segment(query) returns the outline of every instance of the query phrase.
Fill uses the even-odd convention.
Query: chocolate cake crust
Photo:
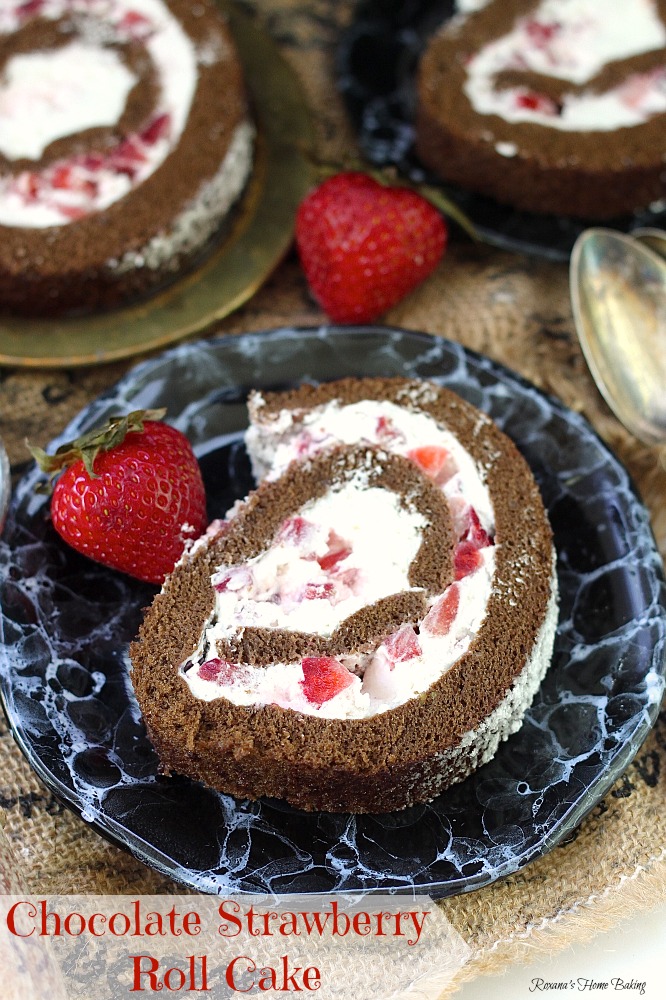
[[[445,180],[530,212],[602,219],[612,218],[646,206],[666,196],[666,168],[664,158],[666,114],[655,114],[642,124],[605,131],[564,131],[530,122],[510,122],[495,114],[478,115],[464,91],[465,63],[480,47],[510,31],[517,19],[535,12],[539,0],[492,0],[485,7],[447,25],[431,39],[420,62],[417,75],[416,151],[421,161]],[[501,72],[495,79],[500,90],[519,83],[558,102],[566,94],[602,93],[636,73],[666,66],[666,49],[662,48],[608,63],[592,80],[582,86],[550,76],[528,72]],[[654,0],[661,20],[666,24],[666,0]],[[515,155],[502,155],[496,147],[515,147]]]
[[[552,602],[553,545],[551,532],[537,486],[528,466],[512,442],[486,416],[449,390],[403,379],[345,380],[254,400],[264,419],[286,407],[298,413],[333,400],[387,399],[430,413],[441,426],[449,428],[484,471],[496,520],[494,584],[483,623],[465,654],[426,691],[393,709],[362,719],[317,718],[273,705],[252,707],[236,706],[223,697],[207,702],[195,698],[185,680],[177,675],[178,665],[194,652],[213,603],[210,581],[225,536],[200,549],[177,567],[147,613],[137,640],[131,645],[132,681],[149,733],[165,769],[187,774],[217,789],[243,797],[274,796],[307,810],[375,812],[390,811],[429,799],[479,765],[479,748],[460,742],[496,711],[519,681]]]

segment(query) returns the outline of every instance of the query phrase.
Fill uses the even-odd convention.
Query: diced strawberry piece
[[[348,543],[332,529],[329,532],[327,540],[328,550],[323,556],[317,558],[318,563],[323,570],[329,572],[350,555],[352,550]]]
[[[307,583],[303,592],[303,599],[307,600],[318,599],[329,599],[334,595],[335,588],[334,584],[330,582]]]
[[[551,98],[544,94],[533,91],[522,91],[516,95],[515,101],[517,107],[534,111],[547,116],[556,116],[558,113],[558,106]]]
[[[214,657],[204,662],[199,668],[198,673],[200,678],[207,681],[215,681],[221,684],[230,683],[238,672],[238,665],[230,663],[217,657]]]
[[[94,171],[99,169],[105,164],[105,157],[98,153],[87,153],[79,159],[82,166],[89,170],[93,170]]]
[[[44,5],[44,0],[27,0],[17,8],[17,14],[21,17],[27,17],[38,14],[40,13]]]
[[[413,628],[410,624],[404,623],[399,630],[388,637],[383,644],[385,650],[390,659],[396,662],[406,661],[414,658],[420,655],[422,651],[418,638]]]
[[[435,446],[424,446],[408,451],[407,456],[414,462],[427,474],[434,478],[439,472],[448,458],[449,454],[447,450],[441,447]]]
[[[118,23],[118,28],[125,31],[131,37],[135,39],[144,38],[153,31],[153,27],[152,22],[142,14],[136,11],[130,10],[125,13]]]
[[[309,453],[313,439],[311,434],[307,431],[303,431],[297,438],[296,447],[296,453],[298,458],[303,458]]]
[[[27,202],[32,202],[38,199],[40,192],[40,176],[30,171],[23,171],[17,176],[12,188],[18,194]]]
[[[122,173],[127,174],[131,179],[135,176],[141,163],[145,162],[147,158],[141,150],[136,142],[131,137],[122,141],[112,152],[108,160],[107,165],[117,173]]]
[[[124,174],[131,179],[134,179],[137,173],[137,168],[136,164],[115,159],[109,162],[109,166],[116,174]]]
[[[228,570],[222,570],[217,573],[213,579],[213,586],[216,591],[220,593],[227,591],[238,591],[248,586],[251,581],[251,573],[246,567],[240,566],[238,567],[233,567]]]
[[[644,101],[648,99],[653,90],[657,89],[664,90],[665,72],[664,67],[658,67],[648,72],[631,74],[624,82],[618,90],[618,95],[625,106],[640,109]]]
[[[49,179],[52,187],[56,189],[70,189],[72,186],[72,169],[71,165],[63,164],[55,167],[52,172]]]
[[[168,113],[164,113],[155,117],[140,134],[141,140],[148,145],[153,145],[161,139],[168,137],[171,129],[171,115]]]
[[[483,562],[483,558],[474,544],[468,541],[463,541],[457,545],[454,556],[454,561],[455,577],[458,580],[472,573],[481,566]]]
[[[218,658],[213,658],[201,664],[198,671],[200,678],[207,681],[215,680],[222,669],[223,661]]]
[[[547,23],[539,21],[535,19],[527,19],[524,24],[525,30],[529,38],[537,47],[542,48],[546,46],[559,31],[561,26],[556,22]]]
[[[325,571],[330,571],[340,562],[351,554],[351,548],[347,548],[334,552],[329,552],[318,559],[320,567]]]
[[[476,510],[470,506],[469,517],[470,515],[470,527],[467,536],[467,541],[474,545],[477,549],[485,547],[492,544],[492,540],[488,534],[482,526]]]
[[[518,107],[533,110],[537,110],[539,103],[538,95],[531,93],[521,93],[516,96],[516,104]]]
[[[60,190],[67,190],[82,193],[91,198],[97,193],[98,187],[97,183],[91,179],[84,177],[74,169],[71,164],[61,164],[53,168],[48,177],[50,185],[53,189]]]
[[[400,435],[390,418],[384,415],[381,415],[377,418],[375,430],[376,437],[381,441],[386,441],[394,439]]]
[[[424,446],[412,450],[407,453],[407,457],[417,464],[422,471],[440,485],[447,481],[455,471],[450,454],[446,449],[440,446]]]
[[[468,531],[470,522],[469,517],[469,512],[470,506],[463,496],[455,494],[447,498],[451,519],[454,537],[458,540],[464,538]]]
[[[302,661],[304,679],[299,683],[306,698],[313,704],[320,706],[346,689],[353,681],[353,676],[350,671],[335,659],[328,657],[305,657]]]
[[[361,579],[361,575],[360,570],[356,567],[351,567],[344,570],[340,573],[336,575],[336,580],[348,587],[352,592],[356,593],[356,588],[360,585]]]
[[[444,635],[449,632],[459,608],[459,587],[454,583],[449,586],[433,605],[424,619],[421,626],[426,631],[433,635]]]
[[[74,221],[85,217],[88,213],[88,211],[80,206],[77,206],[53,202],[51,205],[58,213],[64,217]]]
[[[137,11],[130,10],[123,15],[122,23],[131,25],[148,23],[146,17]]]
[[[28,173],[26,179],[27,196],[30,200],[34,200],[39,197],[41,184],[39,175]]]
[[[285,543],[298,546],[307,541],[312,535],[314,531],[314,524],[298,514],[285,520],[280,529],[278,535],[279,540]]]
[[[146,161],[146,156],[131,136],[122,141],[114,152],[121,158],[126,159],[132,162],[139,163]]]
[[[456,495],[448,498],[454,536],[457,540],[471,543],[475,548],[481,548],[494,544],[492,538],[482,526],[476,510],[461,496]]]

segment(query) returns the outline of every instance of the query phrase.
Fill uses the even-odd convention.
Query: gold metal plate
[[[196,270],[144,302],[100,314],[72,318],[38,319],[0,317],[0,364],[18,367],[68,368],[110,362],[159,348],[203,331],[247,301],[271,273],[291,244],[296,207],[313,182],[314,174],[308,154],[313,146],[313,127],[300,82],[271,38],[232,4],[219,4],[228,15],[242,62],[258,133],[253,173],[230,230],[220,246]]]

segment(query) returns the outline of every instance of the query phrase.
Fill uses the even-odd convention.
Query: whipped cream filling
[[[416,510],[406,510],[395,493],[376,487],[368,487],[360,478],[311,502],[284,523],[274,543],[264,552],[241,566],[223,567],[213,576],[216,624],[207,631],[206,639],[214,647],[216,639],[230,637],[246,626],[288,629],[329,637],[340,623],[361,608],[390,595],[413,589],[408,580],[408,570],[420,546],[425,520]]]
[[[448,499],[454,531],[456,580],[441,594],[427,598],[427,612],[420,622],[405,623],[375,648],[336,657],[332,669],[326,657],[259,667],[226,663],[217,657],[215,642],[249,625],[292,629],[327,636],[350,614],[386,595],[410,589],[406,571],[419,547],[424,524],[420,514],[399,510],[396,495],[358,483],[309,504],[282,526],[271,549],[242,567],[221,567],[211,580],[216,590],[215,611],[196,652],[178,671],[195,697],[207,702],[223,696],[237,705],[256,706],[272,704],[322,718],[367,718],[395,707],[425,691],[466,652],[484,620],[495,574],[494,513],[483,473],[453,434],[438,425],[430,415],[385,401],[368,401],[342,406],[336,401],[298,416],[285,411],[248,430],[246,439],[256,470],[274,479],[290,464],[338,444],[368,443],[410,458],[438,484]],[[326,690],[322,701],[318,679]]]
[[[666,110],[666,70],[661,67],[647,72],[632,74],[621,84],[603,93],[588,92],[563,94],[560,105],[546,95],[520,86],[497,90],[495,77],[504,70],[527,71],[561,79],[579,85],[588,84],[608,63],[659,49],[666,45],[666,29],[659,16],[654,0],[636,0],[629,5],[623,0],[607,0],[602,5],[596,0],[543,0],[532,15],[518,19],[509,33],[486,44],[467,63],[464,90],[476,112],[485,115],[495,114],[512,123],[530,122],[565,131],[607,131],[638,125]]]
[[[364,400],[360,402],[342,405],[337,400],[297,416],[286,410],[266,422],[250,426],[246,434],[246,442],[256,477],[274,479],[281,475],[292,461],[299,461],[320,451],[340,444],[349,445],[366,443],[405,457],[419,456],[427,462],[428,449],[433,449],[431,471],[436,475],[452,509],[454,520],[457,511],[468,506],[474,507],[484,529],[491,534],[494,529],[494,515],[490,498],[482,473],[454,434],[442,427],[426,412],[407,408],[388,401]],[[437,448],[447,455],[440,469],[434,468],[437,462]]]
[[[117,122],[124,108],[127,96],[137,79],[111,49],[101,49],[75,41],[54,50],[12,56],[5,66],[5,84],[0,90],[0,151],[8,159],[27,158],[37,160],[42,156],[46,147],[54,140],[92,127],[112,125]]]
[[[303,662],[275,663],[261,668],[215,661],[213,645],[208,646],[205,641],[215,639],[215,627],[206,630],[204,643],[195,657],[181,666],[180,672],[194,696],[206,702],[223,696],[236,705],[257,706],[272,704],[322,718],[366,718],[398,706],[426,690],[467,651],[485,616],[494,570],[494,546],[482,550],[480,565],[474,572],[450,585],[444,593],[431,601],[428,613],[416,627],[406,624],[372,651],[348,656],[338,656],[335,661],[349,671],[349,683],[333,696],[320,703],[308,695]],[[450,622],[447,612],[442,613],[442,606],[451,609]]]
[[[21,0],[4,0],[0,17],[0,37],[17,30],[33,15],[53,20],[73,14],[80,30],[80,40],[50,53],[35,53],[13,58],[0,86],[0,130],[3,154],[9,159],[35,159],[35,168],[0,177],[0,225],[39,228],[65,224],[108,207],[152,175],[178,143],[188,118],[196,86],[198,60],[209,61],[220,53],[197,53],[190,38],[162,0],[40,0],[38,6]],[[114,148],[82,153],[40,169],[38,161],[47,145],[55,139],[74,134],[93,125],[113,125],[120,117],[135,79],[109,44],[140,41],[150,57],[158,79],[159,95],[153,116],[140,133],[127,136]],[[25,120],[26,101],[36,101],[44,111]],[[77,47],[76,56],[62,73],[62,61],[71,45]],[[27,81],[24,68],[39,69]],[[59,113],[49,115],[49,100]]]

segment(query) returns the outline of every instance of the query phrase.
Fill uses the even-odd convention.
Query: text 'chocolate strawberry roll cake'
[[[24,314],[52,314],[114,306],[163,286],[200,255],[239,197],[251,172],[254,130],[248,114],[241,69],[229,30],[213,0],[5,0],[0,4],[0,308]]]
[[[550,662],[557,619],[557,588],[552,537],[537,485],[515,446],[488,417],[449,391],[430,384],[397,378],[345,380],[282,394],[252,395],[247,446],[261,483],[182,558],[156,598],[131,649],[133,685],[151,737],[164,767],[240,797],[276,796],[306,810],[385,812],[430,800],[493,756],[500,742],[517,729]]]
[[[417,85],[416,149],[421,160],[444,179],[529,212],[562,214],[585,218],[608,218],[644,208],[666,196],[666,0],[490,0],[479,9],[456,15],[431,38],[421,59]]]

